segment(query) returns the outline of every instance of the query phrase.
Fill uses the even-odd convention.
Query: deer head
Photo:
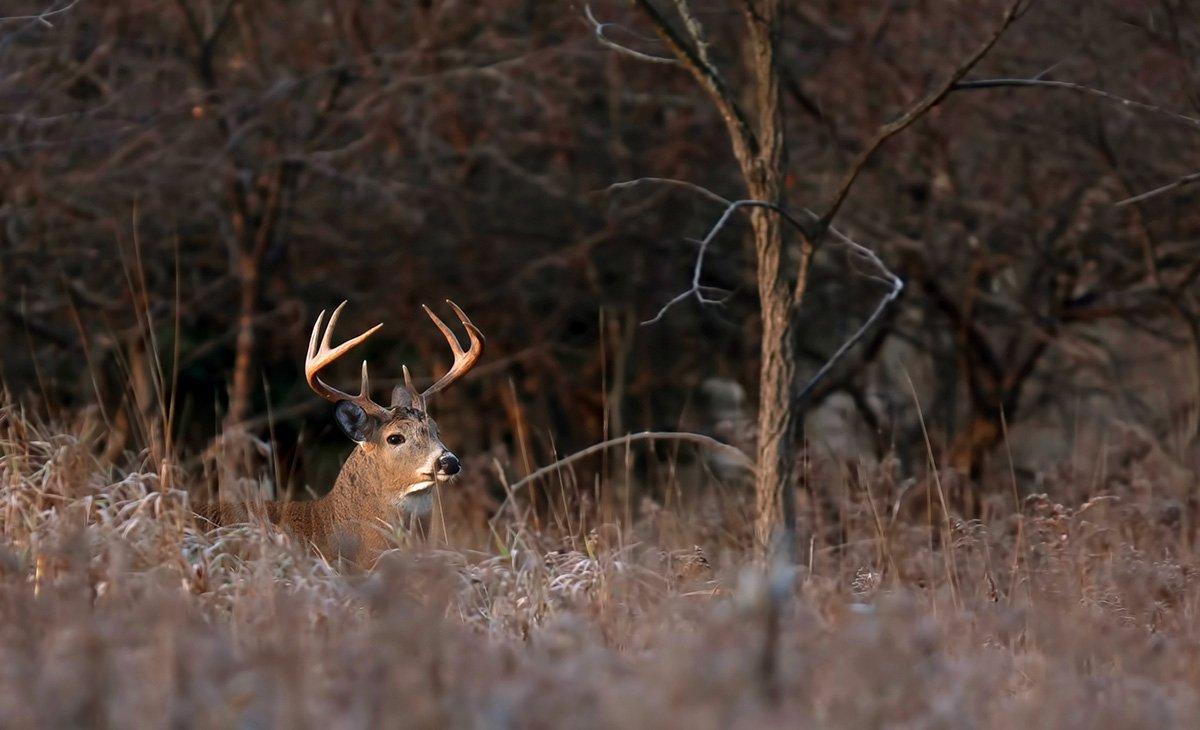
[[[430,397],[443,390],[461,377],[478,361],[483,349],[483,336],[458,306],[447,300],[467,332],[470,344],[465,352],[451,329],[428,307],[422,306],[446,339],[454,356],[454,362],[447,373],[423,391],[415,390],[407,366],[403,367],[404,383],[393,390],[390,406],[384,407],[371,399],[367,363],[363,361],[360,390],[357,395],[350,395],[326,384],[319,376],[320,371],[380,329],[380,324],[335,347],[329,346],[332,333],[345,302],[335,308],[322,335],[323,310],[314,324],[305,365],[306,379],[311,389],[323,398],[335,404],[335,418],[342,431],[358,445],[344,465],[335,488],[360,493],[365,497],[379,497],[408,515],[424,515],[432,508],[433,487],[455,477],[461,468],[457,457],[442,444],[435,421],[427,415],[426,405]]]

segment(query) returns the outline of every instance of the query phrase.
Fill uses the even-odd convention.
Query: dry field
[[[1200,703],[1193,478],[1131,430],[1082,472],[1064,466],[1041,473],[1016,510],[1012,485],[997,487],[981,521],[963,522],[936,507],[951,485],[896,485],[886,465],[849,474],[814,472],[802,515],[809,549],[796,568],[776,565],[767,578],[747,567],[744,505],[733,488],[666,491],[664,500],[618,506],[634,517],[631,526],[562,484],[542,517],[510,505],[488,522],[446,505],[448,531],[420,541],[398,534],[398,547],[370,574],[342,575],[266,525],[248,525],[212,532],[196,528],[179,485],[166,489],[148,459],[108,467],[95,458],[98,423],[81,414],[75,422],[43,423],[13,405],[0,412],[3,542],[0,549],[0,719],[2,727],[342,727],[397,726],[574,727],[578,726],[757,727],[780,723],[825,727],[1193,727]]]

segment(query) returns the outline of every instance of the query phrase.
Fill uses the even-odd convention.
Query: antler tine
[[[367,339],[382,327],[382,323],[378,324],[359,335],[331,348],[330,343],[332,332],[346,303],[342,302],[333,312],[322,333],[322,327],[325,311],[320,313],[314,325],[305,364],[306,379],[311,389],[318,395],[331,402],[352,401],[371,415],[382,417],[389,415],[387,409],[371,400],[369,393],[369,382],[366,360],[363,364],[360,394],[353,396],[330,386],[317,376],[320,371],[351,349]]]
[[[419,394],[415,387],[409,370],[406,365],[402,365],[402,369],[405,388],[415,397],[419,397]]]
[[[484,340],[482,333],[469,319],[465,313],[452,301],[446,300],[467,331],[470,343],[469,348],[464,351],[458,338],[453,332],[429,307],[422,305],[423,308],[447,341],[454,355],[454,362],[447,373],[421,393],[421,398],[425,399],[441,391],[460,378],[471,369],[482,355]]]
[[[332,333],[340,317],[341,312],[348,302],[345,300],[334,309],[331,315],[327,326],[322,337],[321,346],[321,350],[329,350]]]
[[[321,310],[311,332],[306,358],[306,369],[309,361],[316,357],[318,337],[321,330],[322,322],[325,315],[325,310]]]
[[[423,397],[420,392],[416,390],[411,374],[406,365],[402,365],[403,378],[404,382],[404,387],[412,399],[413,405],[423,411],[425,406]]]

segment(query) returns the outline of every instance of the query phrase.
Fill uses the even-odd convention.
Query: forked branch
[[[728,87],[718,69],[709,60],[702,47],[695,47],[681,34],[650,0],[633,0],[675,54],[678,60],[693,76],[710,97],[729,128],[735,148],[741,150],[739,156],[751,157],[757,153],[759,143],[745,113],[738,104],[734,95]],[[703,43],[702,38],[698,38],[696,43]],[[695,32],[689,26],[689,33]]]
[[[642,322],[643,325],[653,324],[662,319],[671,307],[693,297],[701,304],[712,304],[717,302],[705,296],[705,292],[710,292],[716,290],[701,283],[705,258],[710,245],[716,237],[726,226],[734,213],[744,208],[761,208],[771,210],[777,213],[807,237],[811,232],[802,223],[794,218],[781,206],[761,200],[744,199],[735,201],[726,201],[726,207],[722,214],[704,237],[698,242],[699,248],[693,267],[691,284],[688,289],[675,296],[663,306],[653,318]],[[677,185],[679,181],[660,180]],[[700,191],[705,189],[684,184]],[[708,193],[708,196],[717,197],[715,193]]]
[[[822,233],[831,223],[862,171],[886,141],[914,123],[942,101],[955,87],[983,58],[995,45],[1010,26],[1032,4],[1032,0],[1014,0],[1008,7],[994,32],[959,64],[942,83],[898,118],[880,128],[864,149],[856,158],[835,191],[825,212],[819,219],[819,229]]]
[[[831,225],[829,231],[855,253],[865,259],[875,267],[889,286],[889,290],[879,302],[873,311],[851,337],[847,339],[821,367],[803,388],[796,392],[793,398],[793,407],[801,406],[815,388],[846,355],[873,328],[889,307],[902,293],[904,286],[903,281],[889,270],[874,251],[854,241]]]
[[[829,226],[828,230],[843,244],[874,267],[879,275],[877,279],[890,288],[861,326],[823,364],[804,387],[797,391],[793,399],[795,405],[801,404],[815,388],[849,352],[873,327],[902,292],[904,287],[903,281],[888,268],[874,251],[854,241],[836,228]],[[700,247],[694,264],[691,286],[667,302],[654,317],[641,323],[646,326],[661,320],[674,305],[693,297],[701,304],[716,303],[704,294],[714,289],[702,284],[704,260],[710,244],[727,224],[736,211],[748,208],[764,208],[775,212],[806,236],[811,234],[811,230],[780,206],[763,201],[753,200],[728,201],[724,211],[706,235],[699,243]],[[721,196],[689,183],[682,183],[683,187],[695,190],[712,199],[724,200]],[[682,184],[678,181],[664,179],[643,179],[621,184],[627,185],[643,181]],[[816,221],[817,216],[810,211],[805,211]]]
[[[749,208],[762,208],[774,211],[804,235],[811,235],[811,226],[806,226],[777,204],[760,201],[730,201],[703,187],[685,181],[662,178],[642,178],[612,185],[610,190],[646,183],[658,183],[677,186],[696,192],[712,201],[724,202],[725,210],[700,242],[700,250],[696,254],[696,263],[692,265],[691,286],[668,301],[655,316],[641,323],[645,325],[660,321],[671,307],[693,297],[701,304],[715,304],[714,300],[706,298],[705,293],[714,291],[713,287],[703,286],[704,260],[709,246],[738,210]],[[793,399],[794,403],[802,403],[833,368],[871,330],[904,289],[904,282],[892,272],[877,254],[830,225],[828,231],[856,255],[862,257],[878,271],[878,277],[871,277],[888,285],[888,291],[861,325],[826,361],[804,387],[799,389]],[[817,221],[817,215],[806,209],[806,213]]]

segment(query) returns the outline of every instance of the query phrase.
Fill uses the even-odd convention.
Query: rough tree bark
[[[798,382],[798,349],[797,316],[805,287],[807,262],[812,246],[800,246],[800,273],[790,269],[784,223],[780,214],[765,208],[753,208],[751,220],[757,263],[757,278],[762,328],[758,420],[755,544],[763,556],[778,532],[783,548],[790,553],[794,546],[793,532],[795,524],[794,488],[797,478],[797,445],[801,424],[801,410],[792,407],[793,392]],[[757,151],[734,145],[750,198],[784,206],[783,183],[786,167],[786,149],[782,108],[780,69],[775,56],[781,31],[780,0],[747,3],[746,18],[749,39],[748,56],[754,91],[754,114],[757,124]]]

